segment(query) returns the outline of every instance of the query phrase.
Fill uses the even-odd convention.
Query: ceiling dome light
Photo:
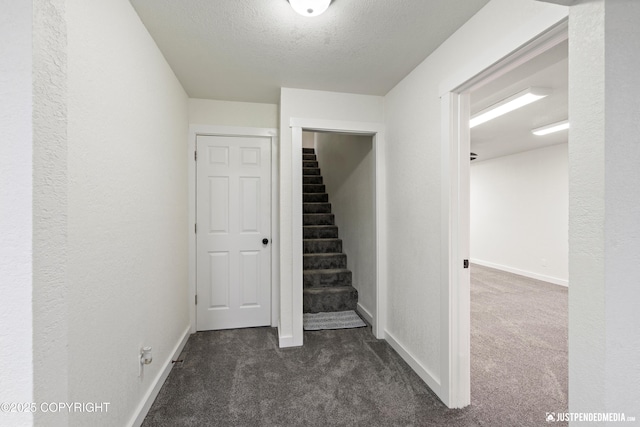
[[[332,0],[289,0],[291,7],[299,14],[306,17],[313,17],[318,16],[325,12],[328,8]]]

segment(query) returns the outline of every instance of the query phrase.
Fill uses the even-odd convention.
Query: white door
[[[271,217],[271,141],[267,137],[197,136],[197,185],[197,231],[196,235],[197,249],[197,330],[241,328],[270,325],[271,311]]]

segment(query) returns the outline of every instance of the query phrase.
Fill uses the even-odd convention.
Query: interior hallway
[[[181,357],[184,361],[174,368],[142,426],[350,426],[354,425],[479,426],[510,425],[535,426],[545,422],[546,412],[563,412],[567,410],[567,289],[562,287],[474,265],[472,272],[472,362],[471,369],[472,405],[462,410],[448,410],[387,343],[374,338],[369,328],[305,333],[305,346],[296,348],[278,349],[276,330],[269,328],[200,332],[191,336]]]

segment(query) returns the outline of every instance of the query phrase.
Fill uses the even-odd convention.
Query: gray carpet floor
[[[191,336],[181,357],[184,361],[172,370],[142,426],[519,426],[544,426],[546,412],[565,412],[567,408],[567,290],[561,287],[473,265],[472,286],[472,405],[462,410],[448,410],[386,342],[375,339],[369,328],[304,332],[305,346],[298,348],[278,349],[276,329],[268,328],[200,332]]]
[[[471,410],[483,425],[526,426],[546,425],[545,418],[547,412],[568,412],[568,288],[476,265],[472,265],[471,298]],[[568,423],[553,423],[555,427]]]

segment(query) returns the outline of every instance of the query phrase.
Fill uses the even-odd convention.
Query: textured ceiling
[[[479,161],[568,142],[568,130],[544,136],[536,136],[531,133],[533,129],[564,120],[568,118],[568,42],[565,41],[497,79],[471,93],[471,115],[529,87],[544,87],[552,90],[552,94],[540,100],[471,129],[471,151],[477,154]]]
[[[377,95],[384,95],[484,5],[489,0],[335,0],[325,14],[314,18],[301,17],[293,11],[286,0],[130,0],[134,7],[190,97],[251,102],[278,103],[280,87],[300,88]]]

